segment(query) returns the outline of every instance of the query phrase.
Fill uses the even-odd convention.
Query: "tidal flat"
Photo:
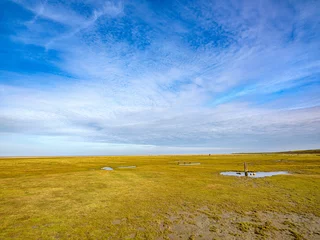
[[[73,157],[48,157],[0,158],[0,239],[320,239],[320,156],[316,154],[226,154],[220,155],[125,156]],[[260,178],[222,176],[219,172],[230,171],[243,171],[243,162],[248,164],[249,170],[257,172],[286,171],[291,174]],[[201,163],[196,165],[180,166],[176,162]],[[123,164],[136,168],[119,169]],[[100,170],[106,166],[111,167],[113,171]]]

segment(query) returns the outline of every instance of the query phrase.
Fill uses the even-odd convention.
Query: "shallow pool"
[[[104,170],[111,171],[114,169],[110,167],[104,167],[100,169]]]
[[[248,172],[248,177],[256,178],[267,177],[273,176],[276,175],[285,175],[290,174],[286,171],[276,171],[272,172]],[[245,173],[243,172],[227,171],[228,172],[223,172],[219,173],[222,175],[229,176],[236,176],[238,177],[245,176]]]

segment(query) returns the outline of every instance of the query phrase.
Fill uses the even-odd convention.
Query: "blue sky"
[[[154,1],[52,0],[2,0],[0,6],[0,155],[99,155],[132,154],[207,153],[221,153],[255,151],[269,151],[320,148],[320,1],[238,1],[201,1]]]

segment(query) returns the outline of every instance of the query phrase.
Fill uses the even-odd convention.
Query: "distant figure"
[[[211,154],[208,155],[211,156]]]

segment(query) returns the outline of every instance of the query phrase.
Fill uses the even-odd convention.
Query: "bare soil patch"
[[[196,212],[190,212],[182,211],[176,214],[169,215],[166,220],[159,224],[159,228],[161,233],[158,239],[244,239],[277,239],[281,240],[294,239],[320,239],[320,218],[311,214],[300,215],[295,213],[256,212],[237,213],[235,212],[226,212],[218,215],[210,212],[209,208],[204,207]]]

